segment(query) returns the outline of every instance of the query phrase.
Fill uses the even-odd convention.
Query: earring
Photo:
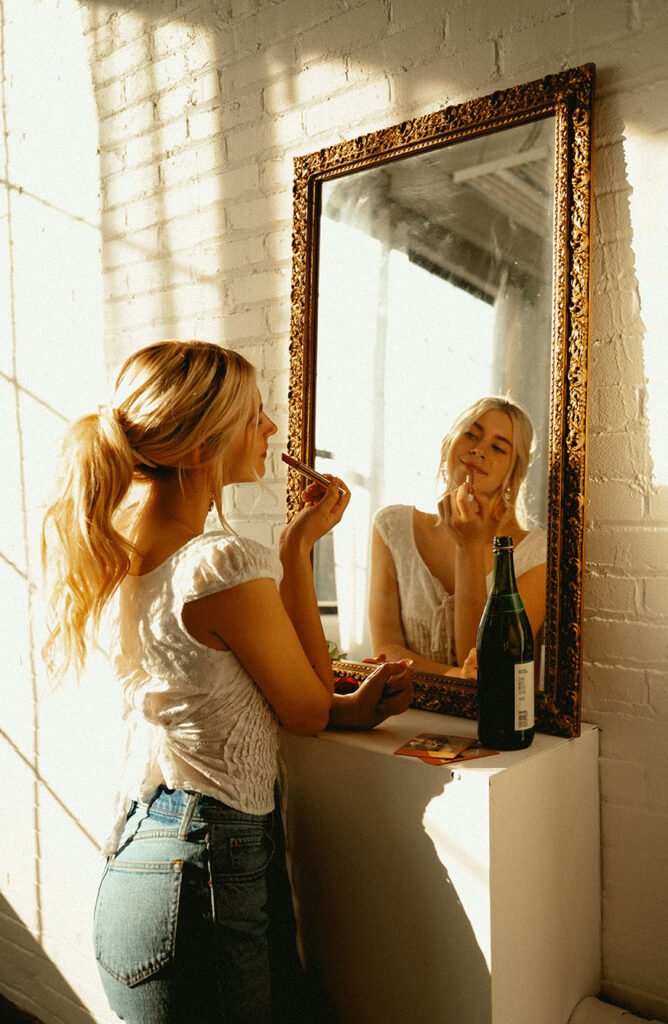
[[[505,506],[509,506],[511,502],[511,496],[512,492],[510,487],[507,487],[503,493],[503,499]]]

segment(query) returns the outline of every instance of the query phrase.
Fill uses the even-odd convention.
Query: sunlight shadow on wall
[[[7,845],[5,862],[18,898],[26,905],[29,924],[41,942],[45,932],[41,894],[43,878],[40,856],[41,804],[37,702],[39,665],[34,599],[39,577],[38,536],[46,477],[45,450],[65,419],[75,413],[87,378],[95,375],[95,357],[91,358],[91,340],[99,330],[101,311],[99,276],[97,206],[97,173],[90,131],[95,129],[90,85],[84,51],[76,52],[76,10],[26,11],[1,17],[3,147],[2,152],[2,228],[5,240],[0,289],[4,341],[0,354],[3,430],[3,446],[8,446],[2,502],[12,513],[1,517],[0,554],[10,611],[4,616],[6,669],[12,681],[14,699],[3,716],[3,725],[14,736],[13,749],[21,751],[22,770],[12,777],[23,793],[22,816],[26,815],[27,851]],[[67,75],[52,66],[58,43],[69,56]],[[76,109],[79,117],[63,120],[62,110]],[[32,893],[25,882],[33,874]],[[44,74],[33,73],[37,63]]]
[[[90,946],[90,919],[99,869],[99,826],[90,805],[90,765],[99,757],[99,740],[93,753],[87,751],[91,728],[77,729],[77,718],[56,701],[45,710],[38,698],[44,687],[44,672],[39,653],[44,638],[39,543],[41,520],[53,469],[54,453],[64,422],[90,410],[91,395],[101,396],[104,378],[102,355],[102,304],[96,115],[77,3],[67,2],[4,9],[0,18],[3,143],[1,151],[0,266],[0,411],[2,430],[3,492],[0,522],[0,569],[5,610],[2,629],[3,675],[12,693],[3,706],[0,751],[8,827],[2,846],[0,880],[8,908],[2,907],[3,990],[13,1002],[44,1018],[46,1006],[72,1024],[91,1021],[94,1008],[104,1009]]]
[[[668,126],[651,135],[647,130],[628,125],[624,145],[629,182],[632,187],[629,203],[641,315],[646,330],[643,345],[647,391],[647,405],[645,412],[648,422],[652,463],[652,482],[655,487],[668,487],[668,421],[666,417],[668,406],[668,349],[666,345],[668,318],[666,311],[666,291],[668,284],[665,255],[668,242],[668,196],[665,189],[668,176]],[[634,182],[642,184],[642,188],[634,187]]]
[[[43,1011],[39,1002],[34,1000],[43,985],[50,990],[52,1002],[67,1024],[93,1024],[95,1019],[82,1003],[53,962],[46,956],[42,947],[32,936],[26,925],[9,902],[0,894],[0,929],[4,938],[13,944],[10,952],[3,943],[0,947],[0,974],[2,978],[1,989],[10,1002],[29,1013],[34,1013],[39,1019]],[[0,1016],[3,1009],[0,1004]]]
[[[101,186],[103,201],[103,262],[106,298],[106,360],[111,371],[125,355],[142,344],[168,337],[210,337],[200,329],[212,309],[220,315],[225,290],[220,239],[224,232],[223,198],[227,182],[224,173],[218,104],[217,41],[204,27],[185,18],[164,22],[164,11],[148,2],[138,11],[120,4],[111,21],[106,6],[91,4],[87,10],[91,67],[98,99]],[[126,67],[130,52],[135,56],[132,67]]]

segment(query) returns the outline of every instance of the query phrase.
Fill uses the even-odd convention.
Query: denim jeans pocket
[[[184,862],[149,863],[117,862],[112,859],[108,865],[101,883],[95,910],[94,929],[95,956],[99,963],[111,976],[130,988],[164,968],[174,957],[176,932]]]
[[[262,825],[240,826],[236,823],[227,825],[215,825],[212,830],[212,876],[236,882],[252,881],[264,875],[274,853],[274,841]]]

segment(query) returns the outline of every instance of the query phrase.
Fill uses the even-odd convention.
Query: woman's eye
[[[504,449],[497,445],[493,445],[493,450],[498,453],[502,455],[505,455],[506,453],[505,449]]]

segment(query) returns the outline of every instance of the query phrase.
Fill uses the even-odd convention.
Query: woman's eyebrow
[[[496,440],[500,440],[506,444],[510,447],[512,447],[512,443],[506,438],[502,435],[494,435]],[[484,433],[482,426],[477,421],[472,424],[473,428],[474,426],[480,433]]]

